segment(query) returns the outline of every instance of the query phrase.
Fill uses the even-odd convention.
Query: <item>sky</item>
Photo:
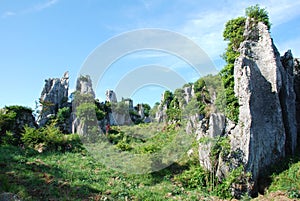
[[[86,62],[97,48],[116,37],[132,31],[152,28],[164,30],[180,34],[197,44],[207,55],[214,65],[215,69],[219,70],[224,66],[224,62],[220,56],[226,48],[226,42],[223,41],[222,34],[225,24],[229,20],[239,16],[244,16],[245,8],[251,5],[259,4],[262,8],[267,8],[272,25],[271,34],[277,47],[282,54],[290,48],[295,58],[300,56],[300,1],[282,0],[243,1],[237,0],[134,0],[87,0],[83,1],[75,0],[29,0],[25,1],[9,0],[0,0],[0,68],[1,72],[0,87],[0,107],[11,105],[22,105],[34,108],[36,102],[39,98],[44,85],[44,80],[53,77],[62,77],[65,71],[69,71],[70,77],[70,93],[74,90],[77,78]],[[97,83],[93,83],[97,98],[101,101],[105,101],[105,90],[118,88],[118,83],[124,84],[126,80],[143,80],[153,75],[146,70],[155,69],[158,65],[161,72],[166,69],[181,77],[186,82],[194,82],[200,76],[190,64],[177,56],[166,52],[154,50],[142,50],[137,52],[131,52],[113,61],[105,73]],[[177,87],[176,83],[173,87],[159,83],[152,82],[152,84],[139,84],[130,96],[135,103],[142,102],[152,105],[160,99],[163,90]],[[145,73],[140,77],[141,72]]]

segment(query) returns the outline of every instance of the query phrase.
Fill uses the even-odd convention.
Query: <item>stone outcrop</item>
[[[210,171],[214,171],[212,162],[210,154],[211,149],[214,143],[215,142],[211,141],[213,139],[219,136],[224,136],[225,129],[226,123],[225,119],[226,120],[224,115],[220,113],[212,113],[210,116],[209,121],[205,118],[200,121],[200,124],[198,124],[197,134],[197,138],[198,140],[203,139],[201,140],[205,139],[205,142],[201,143],[199,147],[199,159],[201,166]]]
[[[64,74],[62,78],[50,78],[47,80],[45,80],[45,85],[42,91],[40,99],[41,107],[40,115],[39,116],[37,121],[39,125],[40,126],[44,126],[50,118],[56,114],[58,110],[59,109],[67,106],[68,97],[69,81],[69,76],[68,72],[64,73]]]
[[[155,120],[158,122],[162,122],[166,121],[167,117],[167,116],[166,112],[168,108],[167,109],[167,104],[164,104],[164,94],[162,94],[161,101],[159,105],[158,104],[158,109],[155,115]]]
[[[299,146],[300,142],[300,59],[295,59],[294,62],[294,88],[296,95],[296,113],[297,131],[297,137],[298,141],[297,143]]]
[[[189,86],[183,87],[183,95],[182,95],[184,99],[184,103],[183,106],[187,105],[192,99],[195,95],[194,92],[194,86],[193,85]]]
[[[87,133],[88,126],[85,122],[81,121],[79,117],[76,116],[76,109],[80,104],[85,102],[87,101],[90,103],[94,103],[95,94],[93,90],[91,78],[87,75],[85,76],[81,75],[77,80],[76,85],[76,89],[77,95],[75,95],[75,101],[73,101],[72,106],[72,112],[71,116],[72,126],[72,133],[77,133],[81,135],[83,135]],[[88,97],[85,96],[88,95]]]
[[[258,178],[267,171],[269,166],[279,161],[288,155],[294,153],[297,145],[297,129],[299,137],[300,119],[300,69],[299,60],[293,58],[291,51],[288,51],[281,57],[274,44],[267,27],[262,23],[256,23],[249,19],[247,19],[244,35],[245,41],[241,43],[239,50],[241,55],[236,59],[234,67],[234,91],[239,103],[239,119],[238,123],[231,122],[222,115],[212,113],[209,119],[204,118],[199,122],[193,121],[192,127],[196,127],[197,138],[200,139],[199,154],[200,164],[208,170],[213,171],[217,177],[221,180],[231,171],[243,165],[245,171],[252,174],[243,180],[243,185],[233,186],[232,191],[236,196],[240,195],[246,191],[251,194],[256,194],[258,189]],[[229,139],[230,151],[225,154],[219,154],[218,159],[214,159],[214,164],[212,164],[211,154],[211,150],[215,142],[206,139],[212,139],[218,136],[224,136]]]
[[[107,90],[105,94],[106,96],[106,100],[107,102],[116,103],[117,101],[116,95],[114,91],[112,90]]]
[[[92,96],[94,99],[95,97],[95,93],[94,93],[92,85],[92,81],[89,75],[83,76],[82,74],[77,80],[76,87],[76,91],[80,93],[81,94],[88,94]]]
[[[295,98],[293,74],[293,58],[289,50],[282,58],[274,45],[267,28],[262,22],[257,24],[248,19],[244,35],[246,39],[240,46],[240,55],[235,62],[234,71],[235,93],[239,101],[239,122],[235,127],[228,131],[232,152],[236,154],[235,159],[237,165],[243,165],[246,171],[251,173],[251,179],[254,183],[253,189],[247,189],[255,193],[258,176],[270,165],[295,151],[297,135],[296,133]],[[233,164],[230,169],[236,168]],[[226,166],[225,163],[218,166]],[[220,175],[224,175],[221,170]]]

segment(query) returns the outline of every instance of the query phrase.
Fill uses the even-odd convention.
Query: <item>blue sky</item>
[[[282,0],[243,1],[217,0],[204,1],[200,0],[115,0],[110,1],[100,0],[30,0],[26,1],[8,0],[2,0],[0,4],[0,67],[1,71],[0,88],[0,107],[15,104],[34,107],[34,101],[38,100],[44,84],[44,80],[50,77],[61,77],[65,71],[70,71],[70,90],[74,89],[77,76],[85,60],[96,47],[115,36],[132,30],[148,28],[154,28],[165,29],[182,34],[191,39],[205,51],[219,70],[224,64],[220,56],[224,51],[226,44],[222,39],[222,31],[227,20],[244,15],[244,9],[250,5],[259,4],[267,9],[272,23],[271,34],[278,49],[283,54],[287,49],[291,49],[295,57],[300,57],[300,1]],[[105,78],[94,86],[98,98],[103,102],[104,92],[107,88],[114,89],[122,77],[133,70],[141,66],[157,64],[172,68],[187,81],[196,81],[198,75],[185,63],[171,55],[154,51],[144,51],[120,59],[113,64],[107,73]],[[131,97],[137,102],[148,102],[152,104],[159,100],[163,87],[151,86],[138,89]]]

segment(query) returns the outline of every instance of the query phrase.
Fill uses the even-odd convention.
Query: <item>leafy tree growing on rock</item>
[[[225,94],[219,94],[225,96],[225,101],[226,105],[225,110],[225,115],[230,119],[238,123],[239,107],[238,99],[237,99],[234,93],[234,61],[238,58],[239,54],[238,49],[240,45],[245,39],[243,35],[245,28],[246,18],[247,17],[250,18],[254,19],[255,23],[262,22],[267,25],[270,30],[271,24],[269,21],[268,12],[264,9],[260,8],[258,4],[257,5],[246,8],[246,13],[245,11],[246,17],[241,17],[236,18],[228,21],[225,26],[225,29],[223,33],[223,37],[225,41],[228,41],[228,45],[224,54],[223,53],[223,57],[227,64],[225,66],[220,72],[221,79],[225,89]]]

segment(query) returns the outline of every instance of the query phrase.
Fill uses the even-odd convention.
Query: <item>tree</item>
[[[239,104],[234,92],[234,62],[239,56],[238,47],[239,49],[240,45],[245,39],[243,35],[245,29],[246,17],[238,17],[238,18],[230,20],[226,23],[224,32],[223,33],[223,37],[225,41],[228,41],[228,45],[224,54],[223,53],[223,57],[227,64],[225,66],[220,72],[221,79],[224,87],[225,88],[224,93],[218,95],[225,97],[225,101],[226,105],[225,110],[225,115],[230,119],[238,123],[239,108]],[[245,12],[246,16],[255,20],[255,23],[262,22],[268,26],[268,29],[270,29],[271,25],[269,21],[268,13],[265,9],[261,9],[258,4],[254,6],[247,7]],[[220,96],[216,99],[220,100]]]
[[[251,6],[247,8],[246,9],[245,13],[247,17],[252,18],[257,22],[262,22],[268,27],[269,31],[271,27],[271,22],[270,24],[268,13],[266,9],[264,8],[260,8],[258,4],[254,5],[256,6]]]

